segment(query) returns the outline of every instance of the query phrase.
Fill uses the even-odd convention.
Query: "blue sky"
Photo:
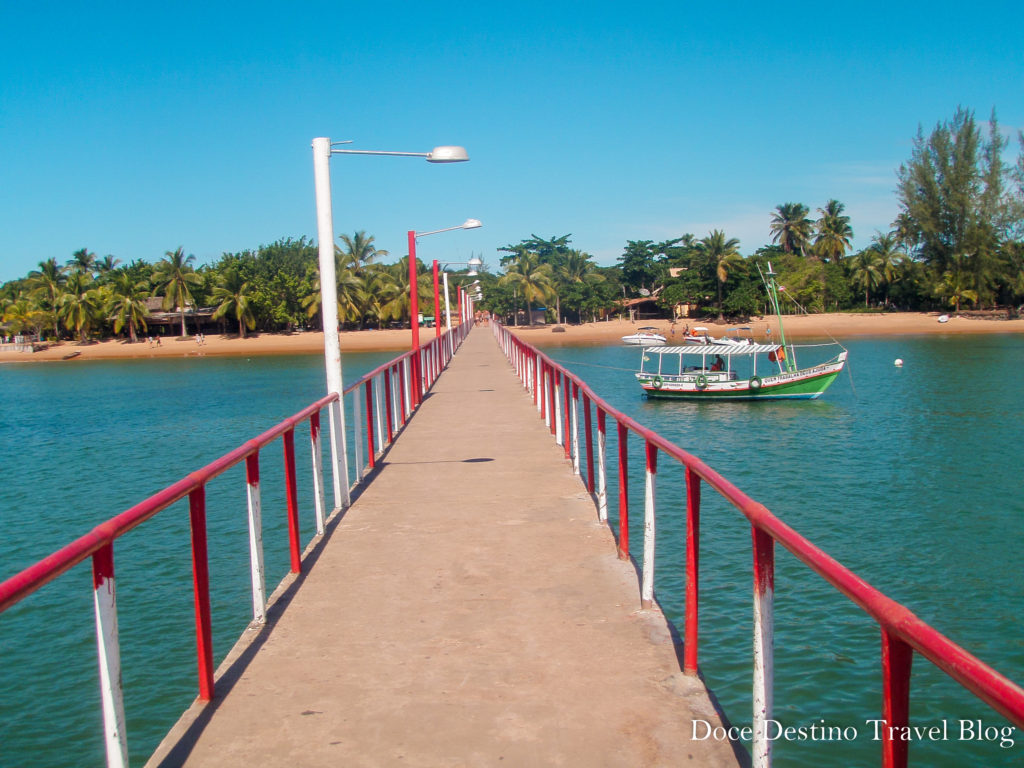
[[[315,236],[311,139],[324,135],[363,150],[426,151],[440,144],[464,144],[472,162],[446,166],[410,159],[335,156],[331,161],[335,233],[369,232],[395,259],[406,252],[406,230],[435,230],[478,217],[484,228],[422,239],[420,258],[463,261],[476,254],[495,268],[499,247],[531,236],[572,235],[572,244],[605,265],[614,263],[628,240],[661,240],[723,228],[748,253],[768,242],[770,213],[780,202],[803,202],[814,212],[833,196],[846,204],[859,248],[896,216],[895,171],[908,156],[919,124],[927,131],[963,104],[984,122],[994,106],[1005,134],[1024,129],[1024,4],[1012,2],[967,6],[944,3],[534,3],[173,3],[57,3],[10,0],[0,4],[0,282],[22,276],[47,257],[64,263],[76,249],[153,262],[180,245],[200,263],[285,237]]]

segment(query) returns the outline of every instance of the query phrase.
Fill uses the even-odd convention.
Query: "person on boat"
[[[720,371],[724,370],[724,360],[720,355],[716,355],[715,360],[710,369],[712,371]]]

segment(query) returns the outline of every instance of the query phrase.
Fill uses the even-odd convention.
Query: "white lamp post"
[[[414,157],[422,157],[433,163],[467,162],[469,158],[465,148],[457,146],[440,146],[427,153],[334,149],[329,138],[319,137],[312,141],[316,198],[318,242],[326,373],[328,393],[336,393],[338,397],[337,407],[330,408],[332,464],[333,469],[335,508],[342,507],[343,495],[346,504],[350,501],[344,431],[343,386],[337,306],[337,294],[329,162],[331,154],[351,154]]]

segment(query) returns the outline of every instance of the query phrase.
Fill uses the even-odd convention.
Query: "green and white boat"
[[[647,397],[667,399],[706,400],[742,400],[815,399],[821,396],[844,368],[849,353],[837,343],[825,345],[787,345],[778,304],[777,286],[769,263],[766,287],[779,321],[780,343],[761,344],[746,340],[707,344],[645,348],[642,353],[640,369],[635,375]],[[798,354],[802,357],[828,358],[812,363],[810,367],[800,368],[797,361]],[[837,347],[838,351],[829,358],[829,352]]]

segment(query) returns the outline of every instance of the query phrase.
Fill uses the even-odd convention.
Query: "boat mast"
[[[764,275],[761,275],[778,320],[782,348],[784,352],[787,346],[786,341],[783,322],[777,295],[777,285],[775,279],[775,274],[772,267],[771,262],[768,262],[767,280],[764,280]],[[785,354],[785,364],[786,370],[791,372],[795,370],[795,363],[790,359],[791,355]]]

